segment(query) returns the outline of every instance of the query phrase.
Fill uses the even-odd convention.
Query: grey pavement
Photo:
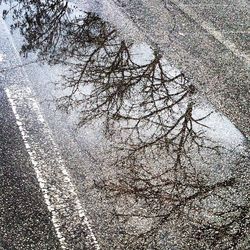
[[[36,249],[40,250],[53,249],[98,249],[97,243],[92,242],[94,237],[80,201],[75,191],[69,175],[64,167],[65,162],[60,155],[60,150],[54,141],[53,136],[44,118],[35,95],[30,87],[32,83],[23,67],[17,66],[22,64],[13,40],[4,21],[0,19],[0,52],[5,56],[0,65],[0,81],[1,93],[0,120],[2,127],[0,126],[0,169],[1,173],[0,194],[0,242],[5,250],[24,249]],[[72,165],[69,159],[69,154],[66,154],[67,164]],[[61,129],[60,134],[64,136]]]
[[[197,86],[201,94],[207,97],[216,108],[221,111],[249,138],[250,133],[250,129],[249,125],[250,121],[250,88],[248,79],[249,73],[249,8],[247,1],[241,0],[175,0],[132,0],[128,1],[122,0],[114,0],[120,7],[134,22],[137,27],[142,31],[149,42],[159,47],[164,53],[166,58],[175,66],[185,73]]]
[[[10,73],[0,72],[0,249],[9,250],[14,250],[25,249],[29,250],[37,249],[41,250],[50,249],[59,249],[59,242],[56,236],[54,227],[51,221],[51,215],[48,210],[46,205],[33,168],[20,131],[16,123],[16,119],[12,111],[5,92],[4,88],[15,80],[21,84],[25,80],[20,70],[16,69]],[[11,67],[18,64],[13,50],[11,50],[11,40],[5,34],[2,23],[0,29],[1,36],[0,43],[1,52],[8,56],[0,65],[1,70],[7,67]]]
[[[0,64],[0,86],[4,89],[11,89],[15,83],[16,87],[11,93],[15,97],[18,90],[30,88],[33,92],[32,96],[28,95],[25,100],[21,97],[15,99],[13,102],[18,102],[16,106],[19,117],[23,119],[23,124],[29,133],[29,143],[34,151],[44,150],[44,154],[40,154],[42,160],[47,164],[53,162],[52,168],[60,168],[57,159],[57,151],[51,150],[52,140],[47,141],[41,132],[44,128],[44,124],[37,120],[36,113],[31,107],[34,106],[30,100],[34,100],[39,106],[44,118],[48,124],[53,136],[55,144],[57,144],[63,159],[61,159],[69,172],[71,181],[76,187],[76,191],[79,198],[79,202],[84,205],[86,211],[84,211],[91,223],[92,228],[101,246],[106,246],[102,249],[117,249],[116,247],[112,248],[114,244],[114,239],[118,233],[115,226],[111,227],[109,222],[111,213],[106,212],[113,208],[96,189],[93,188],[93,183],[101,176],[100,171],[100,167],[96,165],[96,160],[88,153],[88,149],[92,150],[96,147],[92,139],[86,139],[84,132],[78,134],[75,130],[74,117],[62,114],[56,110],[55,104],[51,97],[55,90],[54,82],[56,79],[52,77],[56,74],[55,69],[35,63],[29,64],[29,59],[22,61],[18,54],[18,45],[22,44],[21,38],[15,35],[11,36],[2,20],[0,20],[0,53],[4,54],[4,59]],[[67,234],[67,244],[71,245],[66,249],[93,249],[84,244],[92,240],[90,236],[85,234],[88,229],[82,230],[86,221],[80,210],[82,219],[77,222],[72,216],[71,209],[68,207],[57,211],[57,215],[64,215],[59,212],[65,212],[65,209],[69,209],[69,214],[60,219],[60,226],[64,234]],[[29,156],[22,139],[20,139],[20,148],[25,154],[30,165],[30,154]],[[58,200],[61,201],[71,190],[70,184],[68,190],[64,189]],[[30,166],[26,174],[34,173],[34,166]],[[20,232],[13,228],[13,234],[9,238],[17,236]],[[17,249],[36,249],[40,250],[38,246],[31,248],[26,247],[22,248],[18,245]],[[59,189],[62,185],[67,186],[67,183],[63,182],[64,176],[61,175],[62,183],[59,183]],[[46,212],[51,224],[52,218],[48,208]],[[41,250],[55,249],[49,244]],[[3,222],[1,228],[3,228],[6,233],[9,229]],[[75,199],[76,194],[67,198],[66,202]],[[10,239],[9,241],[9,249],[15,250]],[[35,233],[30,236],[31,240],[37,237]],[[51,187],[55,187],[58,192],[58,186],[52,183]],[[9,216],[8,211],[5,210],[5,218]],[[0,209],[4,208],[0,199]],[[13,126],[16,126],[14,116],[13,118]],[[16,149],[14,148],[11,154],[15,154]],[[3,159],[0,155],[0,166]],[[59,173],[55,173],[50,177],[52,178]],[[32,221],[28,224],[25,224],[28,228]],[[58,201],[53,202],[58,206]],[[24,226],[21,230],[25,233]],[[25,64],[25,67],[17,66]],[[7,111],[3,115],[9,115]],[[94,139],[96,136],[97,130],[95,132]],[[59,179],[54,183],[58,184]],[[2,183],[3,187],[7,183]],[[2,241],[0,233],[0,243]],[[16,133],[20,134],[17,129]],[[35,146],[33,142],[37,142]],[[8,250],[7,246],[4,250]]]
[[[24,143],[14,117],[3,89],[0,89],[0,249],[9,250],[32,250],[36,249],[41,250],[51,250],[60,249],[59,245],[51,219],[51,215],[48,210],[46,205],[28,154],[25,149]]]
[[[63,115],[61,119],[56,116],[49,103],[43,102],[41,105],[45,111],[45,117],[49,124],[55,136],[55,140],[61,150],[67,166],[74,181],[81,201],[85,205],[87,216],[91,220],[95,233],[103,249],[118,249],[116,240],[119,238],[119,228],[115,225],[111,225],[109,221],[108,214],[112,208],[111,204],[106,201],[102,195],[92,188],[94,181],[103,174],[97,167],[95,162],[88,155],[86,149],[90,149],[93,154],[98,157],[98,152],[92,144],[94,144],[91,140],[87,140],[88,134],[80,138],[80,134],[74,134],[81,143],[73,140],[72,133],[68,129],[66,124],[71,118]],[[154,30],[145,21],[145,15],[154,19],[161,19],[162,12],[168,15],[164,8],[160,7],[161,15],[149,14],[153,8],[145,7],[146,8],[137,8],[137,11],[143,10],[136,15],[142,18],[142,20],[134,20],[141,28],[145,27],[145,32],[147,31],[148,37],[151,41],[156,42],[162,47],[171,61],[180,68],[186,70],[191,77],[198,78],[199,74],[195,70],[194,75],[192,70],[199,69],[200,71],[204,68],[205,75],[201,74],[204,79],[210,78],[208,74],[212,70],[204,57],[207,52],[207,61],[211,61],[210,53],[223,53],[226,51],[226,55],[231,58],[232,52],[229,52],[221,45],[213,52],[213,46],[206,43],[207,35],[209,39],[217,44],[218,42],[199,27],[195,28],[195,34],[192,38],[197,37],[197,44],[200,38],[202,39],[204,48],[202,51],[200,59],[199,49],[197,48],[198,54],[194,54],[195,45],[193,41],[190,45],[190,50],[187,50],[188,46],[185,36],[179,41],[185,45],[176,43],[175,39],[179,40],[178,36],[183,37],[184,31],[187,28],[187,36],[193,30],[194,22],[185,15],[180,12],[178,8],[174,6],[170,6],[177,17],[179,14],[183,19],[182,31],[179,33],[175,30],[170,40],[166,41],[165,37],[169,37],[169,33],[166,33],[168,36],[163,36],[159,35],[157,39],[153,39],[150,35]],[[31,81],[32,88],[36,90],[37,94],[37,98],[43,101],[48,97],[48,93],[51,93],[47,71],[42,72],[39,64],[32,64],[25,68]],[[20,63],[15,60],[15,53],[10,49],[4,48],[4,44],[11,44],[10,38],[2,36],[1,30],[0,46],[2,50],[7,56],[8,60],[4,67],[11,67]],[[219,101],[223,101],[220,95],[224,96],[222,85],[222,92],[215,92],[210,82],[206,83],[200,79],[200,88],[202,92],[211,95],[211,100]],[[26,84],[20,69],[4,72],[5,81]],[[21,141],[17,143],[22,148],[23,154],[28,156]],[[226,68],[224,54],[221,60],[221,65]],[[235,56],[235,64],[239,67],[240,60]],[[169,29],[169,26],[160,26],[161,30]],[[31,169],[27,169],[27,174],[35,173]],[[17,230],[13,230],[13,235],[18,235]],[[161,34],[160,30],[158,27],[155,32]],[[36,234],[32,234],[31,239],[36,238]],[[229,69],[233,64],[229,60]],[[161,24],[168,25],[163,20]],[[157,12],[159,7],[153,9]],[[222,71],[221,76],[225,77]],[[222,110],[225,105],[222,103]],[[41,248],[45,250],[51,248]],[[159,40],[163,37],[163,41]],[[176,46],[168,46],[172,44]],[[243,71],[243,75],[247,72]],[[12,156],[13,152],[17,149],[13,149]],[[157,1],[150,1],[157,3]],[[246,120],[242,122],[245,124]],[[244,67],[244,62],[242,61]]]

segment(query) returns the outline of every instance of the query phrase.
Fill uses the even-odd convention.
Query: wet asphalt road
[[[6,96],[2,88],[0,91],[0,205],[0,249],[9,250],[31,250],[35,249],[42,250],[51,250],[60,249],[51,220],[50,215],[45,203],[29,158],[24,145],[22,138]]]
[[[210,102],[219,110],[225,114],[241,131],[248,139],[250,135],[250,96],[249,73],[249,5],[245,0],[154,0],[111,0],[118,4],[121,10],[128,15],[150,43],[156,45],[164,52],[165,56],[174,66],[178,68],[188,76],[198,88],[201,94],[207,97]]]
[[[5,56],[0,65],[0,85],[1,89],[0,104],[0,119],[1,123],[0,140],[2,148],[0,158],[1,181],[0,200],[0,242],[4,250],[27,249],[37,250],[72,249],[93,249],[92,239],[91,230],[79,200],[65,168],[64,163],[50,130],[40,111],[39,104],[28,85],[32,85],[25,70],[15,65],[21,65],[21,61],[11,36],[5,24],[0,19],[0,52]],[[59,134],[64,137],[64,133],[55,119],[55,114],[49,109],[54,114],[52,119]],[[70,166],[75,167],[70,159],[67,148],[65,158]],[[43,82],[39,73],[38,82]],[[39,69],[39,65],[35,65],[33,69]],[[63,138],[63,144],[69,145]]]
[[[44,203],[32,168],[30,163],[17,127],[14,122],[14,118],[4,96],[1,90],[1,95],[0,118],[1,116],[0,147],[1,159],[3,162],[1,170],[3,169],[5,174],[4,183],[2,180],[2,173],[0,173],[1,182],[0,199],[0,204],[6,203],[6,206],[1,207],[0,234],[0,239],[3,239],[4,249],[58,249],[58,243],[55,237],[51,223],[49,219],[49,213]],[[90,191],[90,195],[87,195],[84,186],[86,176],[93,176],[94,180],[96,177],[96,170],[92,165],[88,166],[86,158],[81,155],[81,161],[77,160],[76,165],[72,164],[68,151],[71,151],[66,149],[65,158],[70,159],[70,167],[75,175],[74,177],[76,182],[79,182],[78,186],[82,200],[87,200],[86,205],[89,215],[95,223],[95,227],[99,229],[99,238],[102,238],[105,233],[109,236],[105,236],[109,241],[106,246],[114,239],[110,235],[114,236],[114,232],[109,233],[106,228],[104,215],[106,215],[105,208],[103,212],[99,212],[97,199]],[[63,136],[62,143],[66,148],[65,138],[67,133],[62,133],[62,131],[58,131],[58,141]],[[181,62],[181,54],[180,58],[176,58],[177,62],[185,63],[185,60]],[[190,62],[197,60],[189,56]],[[2,144],[2,138],[5,138],[6,143]],[[29,224],[25,224],[25,222],[29,221]],[[4,224],[6,227],[2,230]],[[8,56],[9,59],[14,57]],[[98,200],[102,200],[101,196]],[[22,244],[26,246],[22,248]],[[12,196],[8,195],[11,192]],[[14,216],[9,216],[10,213]],[[84,168],[84,175],[82,170]],[[87,170],[89,167],[89,173]]]

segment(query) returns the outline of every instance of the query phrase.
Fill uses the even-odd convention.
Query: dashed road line
[[[66,169],[64,161],[61,156],[60,151],[53,139],[52,133],[41,112],[38,104],[35,99],[35,97],[30,88],[18,85],[11,85],[5,89],[7,96],[16,119],[16,122],[20,130],[27,151],[29,155],[47,206],[51,214],[53,224],[62,249],[70,250],[79,249],[99,250],[100,248],[89,222],[86,217],[85,212],[78,197],[74,186]]]

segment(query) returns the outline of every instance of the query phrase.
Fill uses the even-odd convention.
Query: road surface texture
[[[99,152],[96,145],[102,140],[98,130],[92,128],[93,131],[83,130],[75,131],[74,117],[59,113],[56,109],[52,100],[55,88],[54,83],[53,73],[57,74],[56,69],[36,63],[31,64],[27,63],[30,59],[17,60],[17,55],[22,43],[22,38],[14,33],[11,39],[10,34],[6,34],[6,27],[3,29],[3,22],[0,27],[0,53],[3,53],[5,58],[4,65],[0,66],[9,69],[0,76],[5,85],[3,94],[6,101],[6,89],[9,96],[9,103],[5,106],[10,108],[10,99],[17,108],[18,113],[24,121],[21,127],[25,129],[30,138],[26,142],[37,152],[39,151],[43,157],[49,155],[51,156],[47,163],[53,162],[59,170],[61,162],[68,169],[72,182],[76,187],[76,191],[80,203],[84,205],[86,217],[90,219],[93,231],[102,249],[122,249],[118,241],[119,235],[122,231],[116,224],[115,220],[110,222],[110,214],[113,210],[112,204],[106,200],[104,196],[93,188],[93,184],[103,175],[103,168],[105,172],[109,171],[98,158]],[[145,31],[146,38],[151,39],[151,34],[158,35],[157,39],[153,39],[157,46],[162,47],[165,51],[170,50],[166,55],[171,61],[182,69],[185,69],[192,76],[195,67],[201,71],[204,66],[204,79],[207,79],[212,70],[205,64],[202,66],[201,60],[206,60],[201,56],[198,61],[197,55],[192,54],[195,47],[194,42],[190,44],[190,51],[181,46],[188,46],[185,42],[180,40],[184,45],[178,45],[175,41],[178,37],[178,33],[174,35],[171,41],[165,41],[166,37],[169,37],[169,31],[163,36],[159,35],[167,23],[161,20],[161,25],[157,26],[157,34],[150,32],[155,32],[155,22],[152,22],[152,29],[144,22],[146,18],[161,19],[162,16],[168,13],[159,1],[132,0],[131,2],[142,2],[138,9],[138,16],[145,19],[139,20],[134,20],[140,31]],[[239,69],[238,62],[245,66],[245,61],[240,59],[221,44],[205,31],[198,27],[195,35],[201,37],[205,41],[207,37],[218,45],[223,57],[219,62],[226,67],[224,57],[229,56],[229,66],[231,68],[233,62],[230,61],[232,55],[236,58],[235,63]],[[45,201],[42,202],[41,190],[36,201],[41,201],[51,220],[48,225],[47,235],[51,235],[52,247],[58,243],[55,239],[59,233],[51,229],[56,223],[49,211],[44,205]],[[211,82],[206,82],[201,89],[203,93],[207,93],[213,97],[212,101],[217,102],[223,101],[223,86],[220,86],[221,90],[211,91],[210,87],[213,86]],[[23,153],[27,159],[29,153],[29,164],[28,174],[33,176],[35,172],[34,167],[31,167],[30,159],[32,155],[32,151],[23,144],[25,140],[20,137],[22,133],[17,131],[17,127],[14,123],[14,117],[12,117],[13,121],[13,125],[19,135],[20,143]],[[173,8],[175,15],[179,15],[191,26],[195,23],[187,17],[175,6],[170,6]],[[125,6],[119,8],[130,17],[135,17],[134,12]],[[58,154],[58,150],[53,149],[54,143],[58,145],[59,150],[61,154],[59,162],[56,160]],[[60,218],[59,226],[62,226],[61,222],[68,222],[72,217],[65,216],[64,220]],[[202,44],[212,50],[207,50],[209,59],[209,53],[213,53],[211,44]],[[64,189],[63,195],[67,186],[67,181],[58,184]],[[42,136],[48,131],[47,128],[51,130],[52,136],[46,137]],[[66,249],[90,249],[83,246],[79,248],[76,246]],[[45,122],[41,123],[38,118],[43,114]],[[155,4],[154,9],[147,5],[151,2]],[[229,116],[235,122],[242,115],[240,114],[233,119]],[[189,27],[186,37],[190,36],[189,31],[194,30]],[[38,135],[31,127],[35,125],[37,131]],[[23,63],[28,65],[21,67],[16,66]],[[48,150],[46,142],[53,150]],[[71,233],[64,232],[64,235],[69,236]],[[36,185],[35,191],[38,186],[38,182],[34,181]],[[221,77],[225,78],[225,74],[221,73]],[[232,82],[232,87],[236,88],[234,82]],[[174,47],[170,46],[169,42],[173,43]],[[58,175],[52,172],[55,175],[58,182]],[[87,238],[85,234],[79,237]],[[228,112],[235,112],[229,108]],[[151,10],[155,11],[152,17]],[[48,181],[50,176],[45,175]],[[161,15],[156,12],[161,10]],[[199,74],[194,72],[194,77]],[[245,125],[246,119],[245,117],[243,122]],[[22,89],[21,93],[15,94]],[[37,146],[33,143],[35,139]],[[44,186],[39,183],[40,188]],[[121,9],[126,7],[126,11]],[[30,81],[26,81],[28,76]],[[200,78],[200,83],[204,83]],[[42,155],[41,150],[45,150]],[[18,233],[15,229],[13,233]],[[51,248],[41,248],[42,250]],[[192,63],[197,66],[191,66]],[[161,43],[162,36],[164,38]],[[37,114],[36,110],[40,110]],[[180,36],[184,39],[185,36]]]
[[[56,236],[54,228],[50,218],[50,214],[44,201],[41,189],[40,188],[28,154],[25,148],[20,131],[17,125],[6,95],[2,88],[0,91],[0,177],[0,249],[9,250],[16,250],[23,249],[27,250],[40,249],[49,249],[54,250],[59,249],[59,242]]]
[[[174,65],[183,71],[197,86],[201,93],[208,97],[209,101],[213,104],[220,110],[249,138],[250,132],[250,110],[249,106],[250,94],[250,86],[248,81],[249,63],[249,6],[245,0],[153,0],[114,0],[121,10],[129,16],[143,33],[150,43],[155,45],[164,51],[166,58]]]
[[[0,150],[0,174],[1,181],[0,204],[0,242],[5,250],[10,249],[79,249],[100,249],[88,221],[65,165],[66,164],[57,145],[54,140],[52,133],[45,120],[33,92],[30,88],[31,83],[22,67],[18,66],[21,62],[8,29],[3,20],[0,20],[0,31],[2,36],[0,42],[1,54],[5,56],[0,61],[0,85],[1,89],[0,130],[1,141]],[[5,70],[8,66],[12,70]]]

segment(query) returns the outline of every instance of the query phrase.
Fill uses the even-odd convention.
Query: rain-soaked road
[[[4,90],[1,87],[0,92],[0,178],[0,249],[9,250],[16,250],[23,249],[27,250],[38,249],[59,249],[59,242],[55,233],[54,227],[51,221],[51,215],[44,201],[42,192],[40,188],[31,162],[28,154],[25,148],[24,142],[19,129],[16,123],[16,119],[13,113]]]
[[[103,249],[117,249],[116,240],[119,235],[116,225],[108,224],[108,213],[113,208],[101,195],[91,188],[95,180],[102,174],[96,163],[98,152],[95,148],[95,141],[98,136],[97,129],[94,136],[83,130],[81,135],[71,131],[68,126],[72,125],[69,117],[64,115],[60,116],[53,109],[53,105],[49,100],[53,84],[50,78],[50,72],[38,64],[32,64],[25,67],[25,71],[21,68],[5,71],[1,78],[0,86],[2,86],[0,100],[0,136],[1,170],[0,174],[1,182],[0,204],[5,204],[0,211],[0,237],[3,249],[58,249],[60,245],[69,244],[65,249],[92,249],[85,245],[86,238],[95,243],[93,249],[98,249],[98,245],[95,240],[95,235]],[[230,71],[228,80],[232,86],[227,89],[235,88],[234,93],[229,93],[220,86],[221,90],[209,92],[212,86],[204,86],[204,93],[211,95],[215,102],[223,102],[228,95],[241,95],[242,89],[247,86],[236,83],[241,81],[241,75],[233,78],[236,71],[242,67],[242,77],[245,77],[245,64],[223,46],[218,44],[214,47],[204,41],[208,38],[214,41],[213,37],[204,33],[198,25],[194,42],[189,40],[194,21],[190,21],[188,17],[177,11],[176,16],[180,15],[181,25],[177,34],[173,33],[172,41],[164,41],[158,43],[169,53],[169,59],[192,75],[195,68],[194,77],[201,76],[205,79],[217,79],[217,69],[224,65],[219,74],[225,81],[225,72]],[[10,68],[21,63],[17,58],[17,52],[13,43],[19,44],[16,36],[13,41],[2,23],[0,29],[1,36],[0,43],[0,53],[4,54],[5,59],[0,68]],[[156,7],[152,16],[150,6],[134,8],[138,13],[138,17],[157,19],[161,19],[157,12],[160,8]],[[164,31],[165,24],[156,27],[159,23],[153,21],[151,29],[145,28],[148,33],[157,31],[159,34],[158,38],[162,39],[159,27]],[[143,30],[143,25],[147,26],[148,20],[138,18],[135,22],[139,28]],[[239,112],[228,106],[225,111],[235,121],[239,121],[229,112]],[[25,122],[16,125],[17,116],[13,114],[13,103],[19,117]],[[60,213],[58,201],[67,204],[74,204],[73,208],[69,206],[61,206],[64,212]],[[52,209],[45,194],[49,195],[52,202],[58,209]],[[49,165],[52,161],[54,167],[59,170],[59,174],[54,172]],[[44,164],[39,163],[40,157],[48,157]],[[86,217],[91,219],[92,225],[86,224]],[[7,100],[6,89],[10,89],[9,94],[9,100]],[[248,118],[242,117],[244,127]],[[180,47],[175,43],[175,39],[182,43]],[[48,131],[47,122],[51,130],[48,135],[44,136]],[[205,48],[196,49],[197,43]],[[210,58],[219,51],[215,60]],[[242,93],[247,98],[247,88]],[[42,178],[37,178],[37,173],[42,173]],[[168,42],[172,42],[176,46],[170,47]],[[68,168],[70,176],[63,171]],[[84,204],[85,212],[79,204]],[[53,148],[57,143],[59,150]],[[229,104],[234,105],[230,100],[234,100],[229,98]],[[46,171],[41,171],[43,164]],[[87,152],[91,149],[92,156]],[[166,11],[161,8],[161,14]],[[231,84],[230,79],[236,79]],[[46,186],[40,180],[45,180]],[[27,81],[27,74],[31,81]],[[41,122],[41,115],[45,122]],[[76,246],[80,242],[84,245]],[[227,106],[222,106],[222,111]],[[69,228],[69,233],[64,229]],[[243,101],[237,96],[237,100]],[[237,115],[241,118],[241,112]],[[37,152],[41,152],[34,158]],[[55,183],[51,180],[55,177]],[[71,177],[70,183],[67,178]],[[12,99],[12,110],[10,101]],[[28,140],[24,140],[28,135]],[[36,244],[35,248],[31,244]],[[57,160],[60,153],[59,161]]]
[[[225,114],[248,138],[250,134],[249,127],[250,108],[249,107],[250,93],[248,77],[250,59],[248,54],[249,50],[249,6],[246,0],[229,1],[227,0],[157,0],[152,1],[148,0],[111,0],[120,7],[120,11],[126,13],[148,40],[165,52],[166,58],[193,80],[198,87],[201,93],[208,97],[209,101]]]
[[[24,69],[20,67],[21,61],[10,33],[3,20],[0,21],[0,28],[2,36],[0,41],[1,55],[0,69],[1,73],[0,86],[0,154],[0,179],[0,244],[6,250],[13,249],[99,249],[98,245],[75,189],[70,176],[66,169],[65,162],[41,111],[35,95],[30,87],[31,83]]]

